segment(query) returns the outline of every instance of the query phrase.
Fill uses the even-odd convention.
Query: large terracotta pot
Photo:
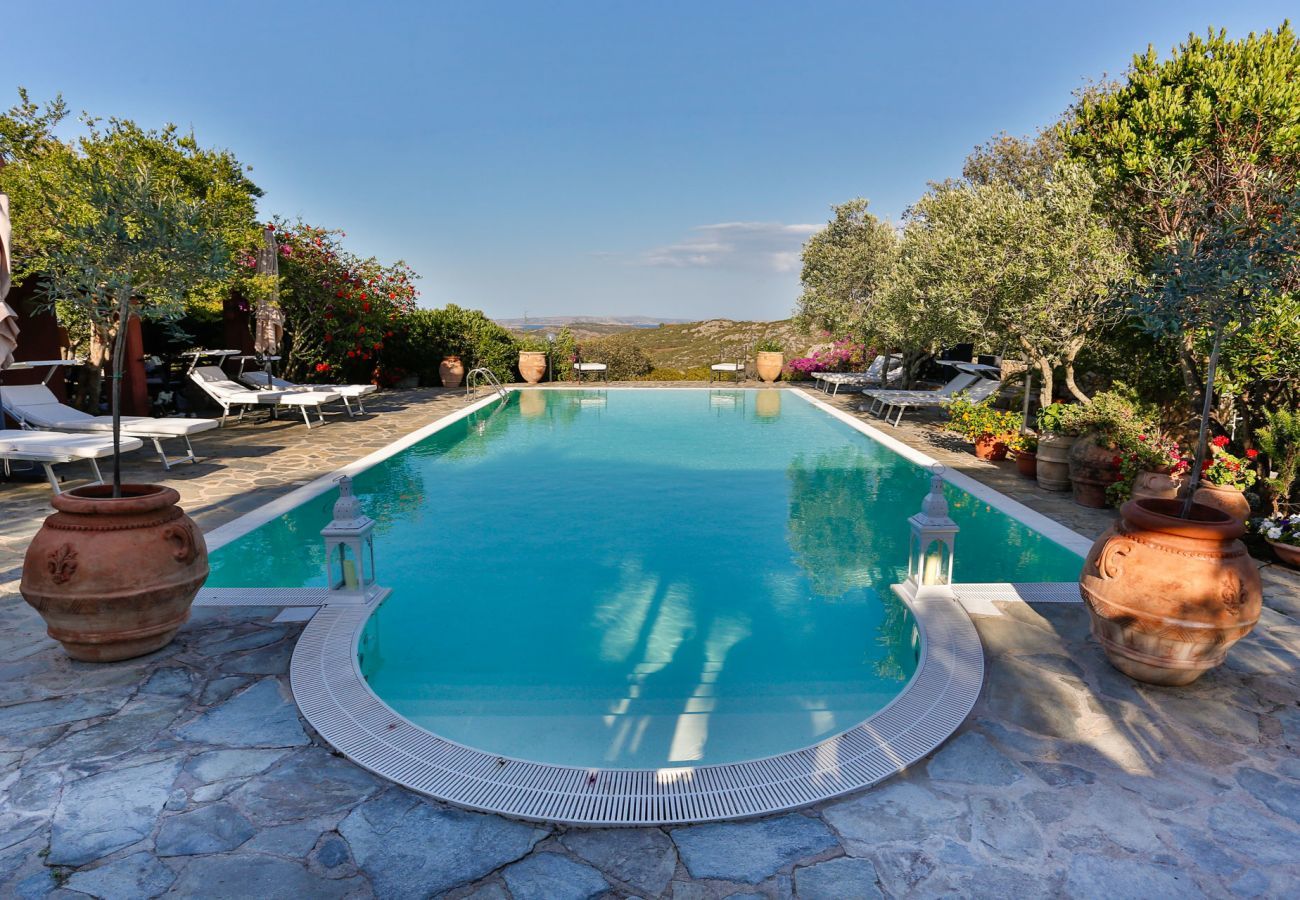
[[[121,498],[113,499],[109,485],[79,488],[52,497],[55,512],[47,518],[27,549],[19,592],[43,616],[50,636],[61,643],[73,659],[102,662],[116,661],[146,654],[165,646],[188,617],[193,599],[210,572],[205,540],[191,519],[176,505],[181,497],[173,488],[143,484],[123,484]]]
[[[446,388],[457,388],[461,386],[465,372],[464,366],[459,356],[452,355],[443,358],[439,366],[439,372],[442,385]]]
[[[547,364],[547,354],[543,351],[520,351],[518,365],[521,377],[529,384],[538,384],[546,374]]]
[[[1244,523],[1250,516],[1251,511],[1249,502],[1241,489],[1227,487],[1201,482],[1194,495],[1194,502],[1221,510],[1239,521]]]
[[[767,383],[774,383],[780,376],[783,366],[783,353],[775,351],[757,351],[756,356],[756,371],[760,378]]]
[[[1036,478],[1037,472],[1038,461],[1036,452],[1022,450],[1017,452],[1016,457],[1017,470],[1020,475],[1027,478]]]
[[[1181,486],[1179,478],[1169,473],[1144,471],[1138,474],[1134,482],[1131,499],[1173,499],[1177,497]]]
[[[1090,434],[1077,439],[1069,452],[1070,476],[1074,502],[1082,506],[1092,508],[1104,508],[1109,505],[1106,490],[1108,486],[1120,480],[1121,473],[1116,463],[1116,452],[1100,445],[1096,435]]]
[[[1006,457],[1008,452],[1007,435],[995,435],[986,433],[976,437],[974,441],[975,454],[977,458],[990,461],[1003,461]]]
[[[1069,453],[1076,439],[1074,436],[1046,432],[1040,435],[1037,456],[1037,482],[1042,489],[1053,491],[1065,491],[1070,489],[1069,464]]]
[[[1267,540],[1267,542],[1282,563],[1295,568],[1300,568],[1300,546],[1292,545],[1271,540]]]
[[[1260,615],[1262,596],[1260,575],[1239,538],[1245,526],[1218,510],[1193,503],[1190,519],[1179,518],[1182,500],[1134,500],[1123,505],[1120,520],[1093,545],[1080,576],[1080,591],[1091,616],[1092,632],[1115,667],[1135,679],[1153,684],[1186,685],[1223,661],[1229,648],[1253,628]]]

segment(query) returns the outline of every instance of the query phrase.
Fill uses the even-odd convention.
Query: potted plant
[[[780,343],[773,338],[765,337],[757,342],[755,346],[756,360],[755,364],[757,373],[762,380],[767,383],[773,383],[780,377],[784,364],[783,349]]]
[[[1199,432],[1184,499],[1131,500],[1123,505],[1119,522],[1093,543],[1080,577],[1080,591],[1090,615],[1092,632],[1115,667],[1137,679],[1165,685],[1186,685],[1223,661],[1230,646],[1250,632],[1259,619],[1262,601],[1261,577],[1240,540],[1245,525],[1221,510],[1196,502],[1200,477],[1216,463],[1207,459],[1207,437],[1214,404],[1217,366],[1225,338],[1252,323],[1281,285],[1298,276],[1300,195],[1265,178],[1248,183],[1250,204],[1241,202],[1241,189],[1221,197],[1185,196],[1197,239],[1180,242],[1159,259],[1142,292],[1131,299],[1138,322],[1151,334],[1181,340],[1188,336],[1203,340],[1209,351],[1201,395]]]
[[[1300,568],[1300,514],[1288,516],[1275,516],[1259,520],[1256,524],[1256,531],[1263,536],[1279,559],[1285,564],[1295,568]]]
[[[1020,433],[1022,421],[1019,413],[995,409],[992,404],[992,398],[978,403],[971,403],[964,393],[959,393],[944,405],[949,417],[946,428],[961,434],[974,443],[976,458],[997,462],[1005,459],[1012,444]]]
[[[550,346],[542,341],[530,337],[520,341],[520,347],[518,359],[518,367],[521,378],[528,384],[537,384],[546,376]]]
[[[1117,508],[1129,499],[1173,499],[1179,494],[1182,476],[1190,466],[1183,457],[1176,441],[1161,435],[1140,433],[1121,437],[1118,449],[1120,460],[1120,480],[1107,487],[1107,498]]]
[[[1267,424],[1256,430],[1255,439],[1266,456],[1269,468],[1265,470],[1268,474],[1265,483],[1269,489],[1270,502],[1274,515],[1280,515],[1284,504],[1288,502],[1300,472],[1300,413],[1284,408],[1265,412]]]
[[[1069,451],[1070,478],[1074,501],[1079,505],[1091,508],[1105,508],[1108,504],[1107,489],[1121,479],[1122,447],[1152,426],[1139,415],[1133,402],[1117,392],[1106,392],[1095,395],[1089,403],[1068,406],[1063,413],[1065,428],[1079,435]]]
[[[1209,447],[1210,457],[1202,461],[1199,483],[1193,496],[1194,502],[1221,510],[1239,521],[1244,522],[1249,518],[1251,509],[1244,492],[1256,482],[1256,474],[1250,463],[1258,456],[1258,451],[1251,449],[1246,451],[1246,459],[1239,458],[1228,451],[1229,439],[1221,434],[1212,440]]]
[[[1056,491],[1070,490],[1069,465],[1069,453],[1077,436],[1066,431],[1066,404],[1058,402],[1040,408],[1037,418],[1038,439],[1036,476],[1038,485],[1045,490]]]
[[[141,655],[165,646],[188,617],[190,605],[209,572],[206,546],[201,532],[177,504],[180,494],[167,486],[122,483],[120,454],[121,394],[129,315],[166,319],[180,314],[191,291],[203,284],[219,283],[230,270],[231,254],[214,201],[187,200],[178,180],[157,174],[147,162],[106,154],[69,155],[66,176],[57,184],[42,185],[52,227],[59,233],[40,261],[46,299],[72,302],[111,343],[111,397],[113,453],[111,483],[73,489],[52,497],[54,509],[26,550],[20,589],[23,596],[45,619],[49,632],[75,660],[112,661]]]
[[[1037,453],[1039,438],[1035,433],[1023,431],[1013,439],[1011,446],[1014,453],[1018,472],[1021,476],[1032,479],[1037,477]]]

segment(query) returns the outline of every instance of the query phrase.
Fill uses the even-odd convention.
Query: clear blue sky
[[[355,251],[408,261],[420,272],[424,306],[455,302],[502,316],[605,313],[685,317],[782,318],[798,294],[798,246],[834,203],[866,195],[877,213],[896,219],[931,181],[953,176],[971,147],[1002,130],[1024,134],[1056,117],[1085,80],[1119,72],[1150,42],[1164,53],[1190,31],[1220,25],[1236,36],[1278,25],[1293,3],[1160,2],[992,3],[589,2],[585,3],[88,2],[9,3],[0,17],[0,84],[12,99],[19,83],[43,101],[61,90],[72,109],[192,127],[202,143],[233,148],[266,192],[261,211],[345,229]]]

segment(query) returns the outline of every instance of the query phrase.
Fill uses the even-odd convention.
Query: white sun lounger
[[[984,393],[977,382],[986,381],[996,390],[1002,386],[1002,381],[991,381],[968,372],[963,372],[938,390],[864,390],[861,394],[869,400],[857,409],[884,416],[885,421],[889,421],[889,415],[894,409],[899,411],[892,424],[896,425],[902,421],[902,414],[911,408],[941,406],[963,390],[982,393],[978,399],[991,397],[993,390]]]
[[[52,468],[54,464],[66,463],[78,460],[89,460],[94,471],[95,480],[92,484],[104,483],[96,460],[112,456],[113,450],[112,437],[96,434],[69,434],[58,432],[3,429],[0,433],[0,456],[5,472],[9,474],[11,461],[35,462],[41,465],[54,492],[61,493],[59,482]],[[121,451],[133,451],[143,446],[140,439],[123,435],[119,442]]]
[[[897,380],[903,373],[901,357],[895,356],[889,358],[890,367],[886,375],[884,368],[886,357],[879,354],[864,373],[842,373],[820,372],[813,374],[813,378],[818,382],[818,387],[824,392],[835,396],[841,387],[855,388],[882,385]]]
[[[107,415],[95,416],[61,403],[46,385],[0,386],[0,407],[26,428],[66,432],[106,433],[112,431],[112,417]],[[172,417],[163,418],[123,416],[120,421],[122,435],[151,440],[165,468],[170,469],[171,463],[160,442],[165,439],[178,438],[184,440],[188,454],[181,459],[197,462],[190,439],[192,435],[216,428],[219,422],[211,419]]]
[[[261,405],[270,407],[297,406],[301,411],[305,423],[310,430],[311,422],[307,411],[309,407],[316,409],[320,423],[325,423],[321,407],[325,403],[340,400],[340,394],[333,392],[299,391],[295,392],[250,390],[231,380],[222,369],[216,366],[198,366],[190,372],[191,379],[223,409],[221,424],[225,422],[232,409],[239,409],[238,418],[242,419],[243,413],[248,407]]]
[[[958,393],[965,391],[972,402],[979,402],[993,396],[1001,387],[1001,380],[983,379],[968,373],[964,373],[954,378],[947,384],[935,391],[877,390],[864,391],[864,396],[870,398],[870,402],[858,407],[865,411],[882,414],[887,422],[892,411],[898,410],[892,425],[898,425],[904,412],[908,409],[941,406]]]
[[[282,378],[272,376],[269,381],[269,389],[284,392],[331,392],[339,395],[350,417],[355,416],[350,401],[355,400],[358,412],[365,414],[362,398],[376,391],[377,387],[373,384],[330,385],[300,384],[288,381]],[[263,371],[249,371],[240,373],[239,379],[252,388],[264,389],[268,387],[267,373]]]

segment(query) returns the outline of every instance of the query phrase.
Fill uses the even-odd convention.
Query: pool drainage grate
[[[304,717],[326,741],[359,765],[408,788],[463,807],[529,820],[599,826],[683,824],[758,816],[793,809],[870,786],[924,757],[951,735],[973,708],[983,681],[983,651],[976,631],[962,606],[949,600],[908,601],[922,637],[918,668],[909,684],[889,705],[854,728],[805,749],[742,763],[668,769],[599,769],[543,764],[491,755],[436,736],[397,714],[371,691],[360,672],[355,649],[370,609],[352,606],[326,606],[308,623],[295,648],[291,668],[292,691]]]

